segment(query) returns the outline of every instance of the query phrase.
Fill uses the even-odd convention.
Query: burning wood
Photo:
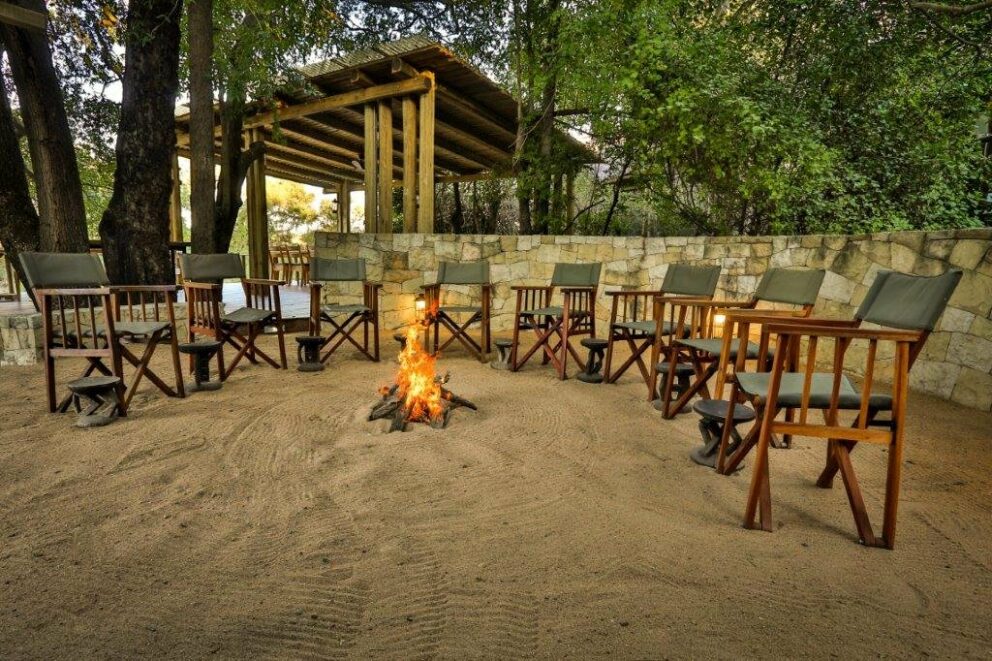
[[[445,427],[452,411],[459,406],[478,411],[476,404],[453,393],[444,387],[451,375],[438,376],[435,372],[435,357],[423,350],[419,342],[419,329],[415,325],[407,330],[405,342],[399,356],[400,367],[394,384],[380,389],[381,400],[374,405],[368,417],[369,421],[391,419],[390,432],[404,430],[407,422],[423,422],[437,429]]]

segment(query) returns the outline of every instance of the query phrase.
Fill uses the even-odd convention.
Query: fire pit
[[[415,324],[407,330],[399,357],[400,368],[397,373],[395,383],[380,389],[381,400],[375,403],[368,417],[369,421],[384,419],[391,420],[389,431],[403,431],[409,422],[425,423],[436,429],[445,428],[453,410],[460,407],[478,410],[475,404],[454,394],[445,387],[450,375],[438,376],[435,371],[436,357],[431,355],[421,347],[419,339],[419,327]]]

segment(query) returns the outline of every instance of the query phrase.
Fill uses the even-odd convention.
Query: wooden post
[[[170,241],[183,241],[184,235],[182,216],[181,193],[180,173],[178,161],[178,154],[174,152],[172,167],[172,188],[169,213],[170,223]]]
[[[267,209],[265,175],[265,159],[264,155],[258,158],[251,164],[247,179],[247,199],[248,249],[249,253],[248,260],[250,276],[256,278],[269,278],[269,251]],[[262,139],[259,129],[252,129],[248,134],[248,146]]]
[[[415,98],[407,96],[402,99],[403,139],[403,229],[404,233],[413,233],[417,231],[417,130],[417,107]]]
[[[377,226],[378,178],[377,143],[378,138],[377,123],[377,109],[375,103],[370,103],[365,106],[364,147],[365,203],[365,233],[374,233],[379,231]]]
[[[387,99],[378,102],[378,154],[379,160],[378,171],[379,177],[377,227],[379,233],[392,234],[392,186],[393,156],[393,117],[391,100]]]
[[[434,232],[434,211],[435,207],[434,188],[434,159],[435,101],[436,89],[433,72],[423,72],[423,76],[430,80],[430,89],[420,96],[419,123],[419,208],[417,232],[425,234],[430,234]]]
[[[338,186],[337,196],[338,200],[338,216],[339,224],[338,231],[342,233],[350,233],[351,229],[350,214],[350,184],[346,181],[341,181]]]

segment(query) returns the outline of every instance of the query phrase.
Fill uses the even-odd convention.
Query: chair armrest
[[[651,296],[664,296],[664,292],[657,290],[638,291],[636,290],[616,290],[612,291],[606,291],[605,294],[612,297]]]
[[[245,278],[243,282],[250,285],[265,286],[284,286],[287,284],[285,281],[273,279]]]
[[[680,296],[662,295],[656,297],[656,300],[665,303],[703,307],[726,309],[752,309],[755,303],[753,300],[743,301],[716,300],[709,298]]]
[[[112,290],[108,287],[97,287],[93,288],[39,288],[34,290],[36,295],[53,297],[60,296],[106,296],[111,294]]]
[[[922,339],[924,333],[920,331],[889,329],[843,328],[812,324],[808,325],[800,324],[784,324],[774,323],[767,327],[767,333],[788,336],[820,337],[852,340],[859,339],[881,341],[904,342],[914,342]]]
[[[156,293],[174,293],[180,288],[176,285],[129,285],[125,286],[113,285],[109,288],[114,292],[135,293],[147,292]]]
[[[511,291],[546,291],[554,289],[552,286],[540,285],[536,286],[520,285],[515,285],[510,287]]]
[[[595,292],[597,288],[593,286],[589,287],[561,287],[560,290],[563,293],[569,294],[576,293],[580,293]]]

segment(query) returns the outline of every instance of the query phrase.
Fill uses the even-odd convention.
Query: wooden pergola
[[[307,83],[304,89],[283,89],[277,96],[278,108],[259,109],[244,122],[246,144],[265,142],[265,156],[254,163],[247,177],[247,212],[251,273],[267,273],[268,231],[264,177],[269,176],[315,186],[338,195],[339,232],[350,232],[350,193],[359,189],[365,192],[366,232],[387,233],[393,232],[393,188],[403,187],[403,232],[433,233],[435,183],[510,176],[517,133],[517,101],[489,78],[437,42],[421,37],[411,37],[301,68]],[[178,155],[189,156],[189,113],[177,116]],[[569,149],[582,161],[590,160],[589,150],[571,137],[563,136]],[[173,227],[181,230],[177,187],[174,196]]]

